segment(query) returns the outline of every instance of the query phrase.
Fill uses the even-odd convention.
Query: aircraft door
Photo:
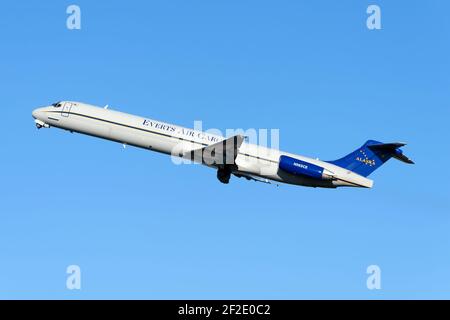
[[[63,106],[63,108],[61,112],[61,115],[64,117],[69,117],[69,114],[72,107],[72,103],[68,102],[65,102]]]

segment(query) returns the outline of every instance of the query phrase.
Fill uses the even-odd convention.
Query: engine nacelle
[[[282,155],[279,161],[279,168],[284,171],[291,174],[296,175],[306,176],[312,178],[322,180],[331,180],[334,178],[334,174],[330,171],[314,164],[297,159],[288,156]]]

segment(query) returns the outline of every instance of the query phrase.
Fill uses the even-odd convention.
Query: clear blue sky
[[[0,78],[3,118],[0,130],[2,141],[0,200],[0,298],[450,298],[449,144],[450,58],[450,3],[443,1],[76,1],[82,12],[82,30],[69,31],[66,27],[68,1],[2,1]],[[374,189],[312,189],[285,185],[278,187],[235,179],[227,186],[217,182],[214,171],[200,166],[174,166],[168,156],[131,148],[125,150],[119,144],[58,130],[36,130],[31,117],[31,109],[59,100],[77,100],[191,127],[194,120],[202,120],[205,128],[279,128],[282,150],[332,160],[352,151],[368,139],[408,142],[404,152],[416,161],[414,167],[392,160],[371,176],[375,181]],[[70,291],[65,288],[67,265],[78,264],[82,271],[82,291]],[[382,9],[382,30],[370,31],[366,28],[366,6],[375,3]],[[366,288],[366,266],[377,264],[382,270],[381,291],[371,291]]]

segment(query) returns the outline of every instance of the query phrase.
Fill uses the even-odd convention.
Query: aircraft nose
[[[38,109],[34,109],[32,112],[32,115],[34,119],[40,119],[40,118],[42,114],[42,109],[44,108],[36,108]]]

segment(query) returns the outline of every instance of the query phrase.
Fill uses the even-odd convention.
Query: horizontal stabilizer
[[[390,154],[393,158],[397,158],[396,159],[409,164],[414,164],[414,163],[411,159],[404,155],[401,149],[398,148],[402,147],[406,145],[406,143],[378,143],[380,144],[376,144],[370,145],[367,147],[373,150],[378,150],[382,152]]]

